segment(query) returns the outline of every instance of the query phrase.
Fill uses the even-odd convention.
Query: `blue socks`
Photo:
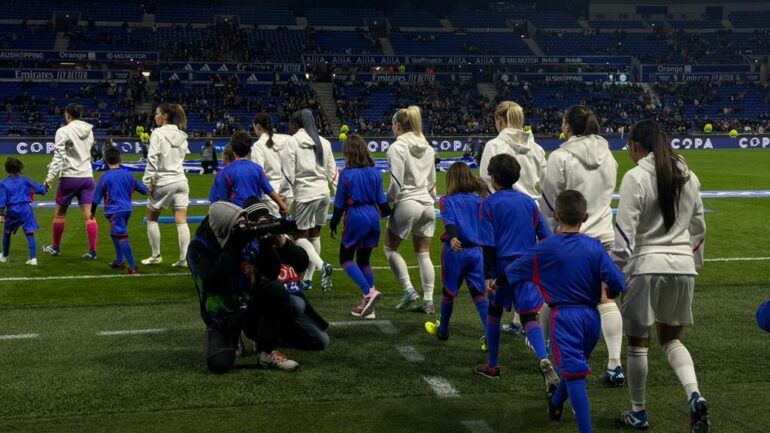
[[[342,263],[342,267],[350,278],[360,287],[362,292],[364,296],[368,295],[371,287],[368,280],[358,265],[351,261],[347,261]]]
[[[2,254],[7,257],[9,254],[10,245],[11,241],[11,234],[7,232],[3,231],[2,248]]]
[[[124,259],[122,249],[120,243],[120,238],[116,236],[111,236],[111,237],[116,254],[116,256],[115,263],[119,264],[123,262]]]
[[[471,289],[471,295],[481,323],[482,329],[486,328],[485,327],[488,314],[489,304],[488,300],[484,296],[483,294],[475,290]]]
[[[453,302],[454,298],[445,293],[442,293],[440,304],[440,316],[439,320],[440,322],[438,330],[445,333],[448,329],[449,323],[453,310]]]
[[[488,309],[488,313],[486,319],[485,334],[486,338],[488,358],[487,361],[487,367],[494,368],[498,366],[499,341],[500,339],[500,326],[502,314],[502,306],[491,305]]]
[[[578,425],[578,429],[580,433],[590,433],[592,430],[589,405],[586,388],[586,382],[585,378],[576,378],[572,379],[562,378],[560,383],[567,382],[566,386],[568,390],[569,397],[571,405],[575,414],[575,419]]]
[[[586,382],[585,378],[568,378],[562,377],[558,387],[551,399],[551,405],[556,406],[562,406],[568,397],[575,415],[575,419],[580,433],[590,433],[592,430],[589,405],[586,388]]]
[[[544,338],[542,332],[539,322],[536,319],[525,322],[524,327],[526,331],[528,344],[536,355],[538,359],[542,359],[547,358],[547,351]]]
[[[31,259],[36,258],[36,240],[33,232],[25,235],[27,240],[29,251],[29,258]],[[10,238],[9,241],[10,243]]]
[[[368,283],[369,287],[374,287],[374,275],[370,265],[365,265],[367,266],[360,267],[362,272]]]
[[[122,256],[128,261],[129,269],[134,269],[136,266],[133,255],[131,245],[127,237],[124,237],[119,240],[120,251],[122,252]]]

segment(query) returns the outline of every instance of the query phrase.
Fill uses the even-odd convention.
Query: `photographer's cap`
[[[262,217],[269,217],[270,215],[268,206],[264,203],[260,201],[255,197],[251,196],[244,201],[244,209],[247,214],[247,218],[251,221],[255,221]]]
[[[229,202],[223,201],[217,201],[210,206],[208,214],[209,220],[209,225],[216,237],[221,247],[224,247],[230,236],[232,228],[237,224],[239,217],[245,216],[246,212],[241,208]]]

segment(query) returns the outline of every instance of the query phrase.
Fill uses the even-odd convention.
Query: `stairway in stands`
[[[311,86],[318,96],[318,101],[321,107],[322,112],[324,113],[330,125],[332,132],[335,137],[339,132],[341,122],[336,115],[336,102],[333,96],[332,87],[332,83],[324,82],[313,82]]]

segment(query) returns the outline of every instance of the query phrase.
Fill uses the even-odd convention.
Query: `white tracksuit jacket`
[[[189,151],[186,133],[178,129],[177,125],[167,124],[153,130],[151,135],[148,149],[147,164],[142,182],[148,185],[161,186],[182,181],[187,181],[183,164],[186,155]]]
[[[556,197],[565,190],[576,190],[583,194],[587,201],[588,220],[582,225],[581,232],[590,237],[598,239],[604,244],[611,244],[614,240],[611,205],[612,195],[615,188],[618,165],[610,151],[608,143],[605,139],[597,135],[573,136],[550,155],[548,159],[540,204],[541,211],[551,229],[555,231],[556,225],[553,216]]]
[[[654,155],[651,153],[638,161],[638,165],[626,173],[621,182],[619,203],[615,227],[616,236],[613,251],[613,258],[624,270],[627,275],[660,274],[696,275],[703,262],[704,241],[706,231],[702,201],[700,195],[700,184],[696,175],[688,169],[684,161],[680,160],[679,165],[689,177],[681,191],[674,224],[668,231],[665,230],[664,221],[659,209]]]
[[[293,192],[285,178],[282,171],[282,162],[288,150],[288,144],[292,137],[284,134],[273,134],[272,138],[273,142],[272,148],[268,148],[267,144],[269,137],[268,133],[263,133],[259,139],[253,144],[251,154],[251,160],[263,167],[265,173],[274,191],[278,192],[281,196],[287,199],[293,197]]]
[[[391,178],[390,185],[387,192],[387,199],[394,204],[402,201],[413,200],[428,205],[434,205],[436,180],[435,161],[435,152],[431,145],[422,137],[417,136],[412,132],[408,132],[399,136],[389,148],[387,154]]]
[[[63,177],[84,178],[93,177],[90,151],[94,142],[94,138],[92,130],[93,126],[80,120],[74,120],[57,130],[55,136],[55,148],[52,161],[49,167],[46,179],[51,180],[57,176]]]
[[[520,179],[514,184],[514,188],[526,194],[536,200],[540,195],[539,187],[541,187],[546,167],[545,153],[542,147],[535,142],[533,134],[522,130],[511,128],[502,129],[498,136],[486,143],[480,162],[480,177],[485,182],[490,193],[495,193],[492,183],[492,179],[488,172],[489,163],[492,157],[501,154],[508,154],[514,157],[521,167]]]
[[[330,182],[335,190],[338,178],[338,173],[330,142],[324,138],[320,137],[323,153],[323,165],[317,165],[314,149],[315,144],[312,139],[302,127],[286,144],[286,150],[283,156],[282,167],[286,180],[292,188],[295,202],[304,203],[331,196],[330,195],[328,186]]]

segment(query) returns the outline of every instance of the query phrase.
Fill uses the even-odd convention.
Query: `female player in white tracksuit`
[[[156,107],[154,119],[158,127],[151,132],[146,168],[142,180],[150,192],[150,196],[147,206],[147,232],[151,250],[151,257],[142,260],[143,265],[152,265],[161,263],[160,241],[161,237],[158,220],[162,209],[172,208],[178,235],[179,257],[171,266],[178,267],[187,267],[187,251],[190,241],[190,233],[186,218],[189,201],[189,187],[183,164],[186,154],[190,153],[188,148],[187,135],[183,130],[186,126],[186,116],[181,104],[161,103]]]
[[[98,226],[91,213],[91,206],[95,185],[93,179],[90,150],[94,143],[93,126],[81,120],[83,110],[80,105],[72,103],[65,106],[64,115],[67,124],[56,131],[54,153],[45,181],[45,186],[50,187],[55,177],[59,176],[56,192],[55,214],[52,229],[52,244],[42,248],[44,252],[56,256],[60,255],[60,244],[63,234],[67,210],[73,198],[77,198],[78,202],[85,224],[89,250],[81,258],[92,260],[96,258],[96,245],[98,234]]]
[[[282,159],[288,148],[287,144],[291,139],[290,135],[273,133],[273,122],[270,113],[257,113],[252,122],[252,127],[258,140],[253,144],[251,152],[251,160],[263,167],[265,174],[268,178],[273,190],[279,193],[290,210],[293,197],[293,192],[286,181],[282,171]],[[270,197],[264,196],[261,201],[267,205],[271,215],[277,218],[281,217],[277,204]]]
[[[295,236],[295,244],[306,251],[310,262],[304,278],[307,285],[311,280],[316,267],[322,269],[321,282],[321,289],[328,292],[332,287],[331,273],[333,267],[321,259],[320,228],[326,224],[330,198],[329,182],[335,190],[338,174],[336,164],[329,141],[321,137],[317,130],[312,112],[305,108],[294,113],[290,120],[290,126],[293,136],[287,143],[287,147],[282,164],[284,175],[292,189],[294,198],[293,214],[298,230]]]
[[[611,251],[614,240],[611,205],[612,197],[615,188],[618,165],[611,152],[607,141],[599,135],[599,125],[595,115],[588,107],[577,105],[566,110],[563,117],[562,130],[568,140],[551,154],[548,159],[540,204],[541,211],[552,230],[556,231],[556,224],[553,219],[553,208],[557,195],[566,190],[577,190],[585,196],[588,204],[588,218],[581,228],[581,233],[600,240],[606,251]],[[603,293],[601,302],[598,307],[601,318],[601,326],[608,352],[607,372],[600,379],[606,384],[618,386],[623,383],[624,377],[620,359],[622,344],[622,318],[616,303]],[[546,330],[550,311],[547,306],[541,312],[541,326]]]
[[[674,153],[665,134],[653,120],[642,120],[634,125],[629,134],[628,153],[637,166],[627,172],[621,182],[613,256],[618,264],[624,267],[627,285],[621,308],[629,342],[627,362],[628,383],[632,410],[622,413],[620,419],[624,424],[640,429],[649,427],[645,407],[645,387],[648,369],[647,354],[649,343],[649,328],[655,323],[659,341],[670,364],[685,390],[689,402],[690,432],[708,432],[709,424],[706,401],[700,395],[692,357],[680,340],[683,327],[693,323],[691,303],[693,298],[695,276],[703,261],[703,245],[706,230],[699,181],[695,174],[689,170],[684,160]]]
[[[435,161],[435,151],[422,135],[422,123],[420,109],[416,105],[396,111],[392,120],[392,129],[396,139],[387,152],[391,180],[386,194],[394,212],[389,217],[384,245],[384,252],[391,268],[403,289],[402,297],[396,308],[405,309],[412,302],[419,300],[419,296],[412,286],[406,263],[398,251],[399,246],[411,233],[420,273],[423,292],[423,300],[420,307],[424,312],[431,314],[435,312],[433,297],[435,272],[429,253],[430,245],[435,229],[435,186],[436,182]]]
[[[495,156],[501,154],[509,154],[517,160],[521,168],[519,180],[514,184],[514,188],[528,195],[536,200],[540,197],[542,182],[546,167],[546,159],[544,149],[535,142],[533,133],[523,130],[524,118],[524,112],[520,105],[511,101],[503,101],[495,107],[494,117],[495,125],[498,132],[498,136],[487,142],[480,160],[480,177],[485,183],[490,194],[494,194],[495,190],[492,185],[492,179],[488,171],[489,162]],[[519,333],[522,329],[518,315],[514,311],[514,320],[508,325],[504,325],[503,329],[509,332]]]
[[[523,130],[524,114],[522,108],[513,101],[503,101],[496,107],[494,117],[498,136],[486,143],[480,162],[480,177],[486,184],[490,194],[495,193],[492,184],[492,179],[488,171],[489,161],[495,156],[501,154],[508,154],[514,157],[522,168],[519,180],[514,184],[514,188],[529,195],[536,200],[540,197],[540,190],[546,167],[546,159],[544,149],[535,142],[533,133]]]

